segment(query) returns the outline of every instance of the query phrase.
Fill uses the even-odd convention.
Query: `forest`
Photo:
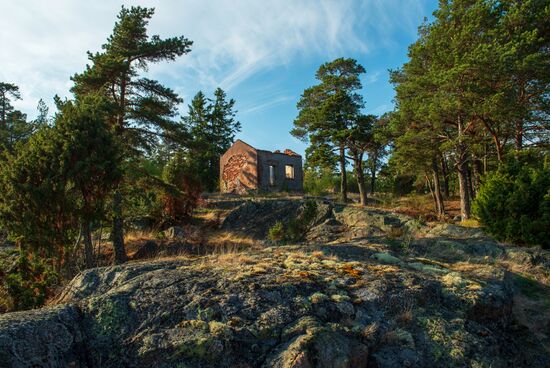
[[[363,94],[361,79],[369,67],[351,58],[341,57],[324,63],[314,72],[317,83],[303,91],[297,103],[297,114],[290,134],[306,143],[304,190],[307,197],[335,197],[336,201],[365,207],[402,198],[427,198],[430,203],[423,220],[476,224],[500,241],[526,246],[550,247],[550,26],[550,4],[543,0],[457,0],[441,2],[432,19],[419,27],[417,40],[408,48],[408,62],[388,74],[395,91],[395,109],[380,116],[364,114],[368,97]],[[0,260],[0,312],[41,307],[78,273],[102,264],[96,243],[107,235],[109,263],[122,264],[129,260],[126,247],[128,229],[145,224],[159,232],[191,221],[207,197],[219,191],[219,159],[241,131],[235,100],[219,87],[210,97],[199,90],[187,106],[187,114],[180,117],[179,110],[184,102],[171,87],[144,76],[151,65],[183,58],[193,50],[193,41],[183,36],[164,38],[147,33],[155,9],[140,7],[122,7],[112,31],[99,51],[88,51],[89,65],[71,76],[71,99],[54,96],[56,111],[51,113],[43,101],[39,101],[37,118],[32,120],[12,105],[22,97],[18,86],[5,80],[0,85],[0,242],[10,245],[9,256]],[[454,214],[447,206],[455,200],[459,210]]]

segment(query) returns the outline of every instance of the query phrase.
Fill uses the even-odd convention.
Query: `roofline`
[[[235,141],[232,146],[236,144],[238,142],[240,142],[256,150],[259,150],[246,142],[240,139],[238,139],[236,140]]]
[[[298,154],[292,155],[287,154],[283,152],[275,152],[267,150],[257,149],[258,152],[264,152],[272,154],[277,154],[284,155],[290,157],[299,157],[301,158],[302,156]]]
[[[275,152],[267,150],[259,149],[254,147],[241,139],[236,139],[234,143],[233,143],[231,147],[232,147],[238,142],[240,142],[253,149],[258,152],[264,152],[272,154],[279,154],[284,155],[290,157],[298,157],[302,158],[302,156],[298,154],[292,155],[286,154],[283,152]]]

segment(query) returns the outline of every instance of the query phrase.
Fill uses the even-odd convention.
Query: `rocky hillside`
[[[0,367],[296,367],[550,367],[548,275],[550,258],[544,251],[500,245],[478,230],[451,225],[426,225],[404,216],[382,211],[340,206],[319,202],[317,216],[311,225],[304,243],[280,245],[263,242],[267,230],[276,222],[298,215],[304,204],[299,201],[244,202],[226,218],[223,228],[252,234],[265,247],[245,252],[151,261],[89,270],[77,276],[68,286],[56,306],[0,316]]]

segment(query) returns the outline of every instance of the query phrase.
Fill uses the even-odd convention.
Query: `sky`
[[[184,116],[191,99],[200,89],[209,97],[218,85],[236,100],[237,118],[242,123],[242,130],[237,137],[258,148],[270,150],[289,148],[303,155],[306,145],[289,134],[297,114],[296,105],[304,89],[316,84],[315,73],[320,65],[339,57],[355,58],[367,71],[362,78],[365,113],[380,115],[393,109],[394,90],[388,80],[388,70],[399,68],[407,59],[407,47],[417,39],[417,27],[437,8],[437,0],[194,0],[121,1],[109,0],[80,1],[72,0],[0,0],[2,19],[0,30],[0,81],[14,83],[20,87],[22,99],[13,104],[33,119],[38,101],[41,97],[50,107],[50,113],[54,112],[53,96],[70,97],[71,76],[82,71],[87,63],[87,51],[98,52],[111,32],[121,6],[141,5],[155,8],[155,14],[150,22],[149,33],[163,37],[184,36],[194,42],[190,53],[174,61],[151,65],[147,74],[175,90],[184,100],[180,110]]]

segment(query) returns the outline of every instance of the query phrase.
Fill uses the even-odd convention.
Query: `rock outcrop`
[[[408,219],[377,211],[360,214],[357,209],[335,209],[327,204],[326,212],[315,221],[323,229],[338,228],[340,240],[350,229],[373,228],[371,237],[357,236],[348,241],[270,247],[238,253],[138,263],[92,269],[81,273],[67,286],[57,306],[0,316],[0,367],[277,367],[281,368],[338,367],[550,367],[549,355],[542,342],[515,319],[513,308],[515,275],[496,264],[497,259],[507,259],[508,250],[493,241],[480,237],[448,238],[451,234],[410,237],[410,231],[425,234],[429,229]],[[250,225],[242,219],[260,211],[257,206],[269,207],[274,219],[281,214],[298,212],[302,203],[268,201],[268,204],[246,203],[230,216],[224,226],[257,226],[257,237],[270,225],[259,218]],[[538,258],[547,259],[547,253],[539,253]]]

